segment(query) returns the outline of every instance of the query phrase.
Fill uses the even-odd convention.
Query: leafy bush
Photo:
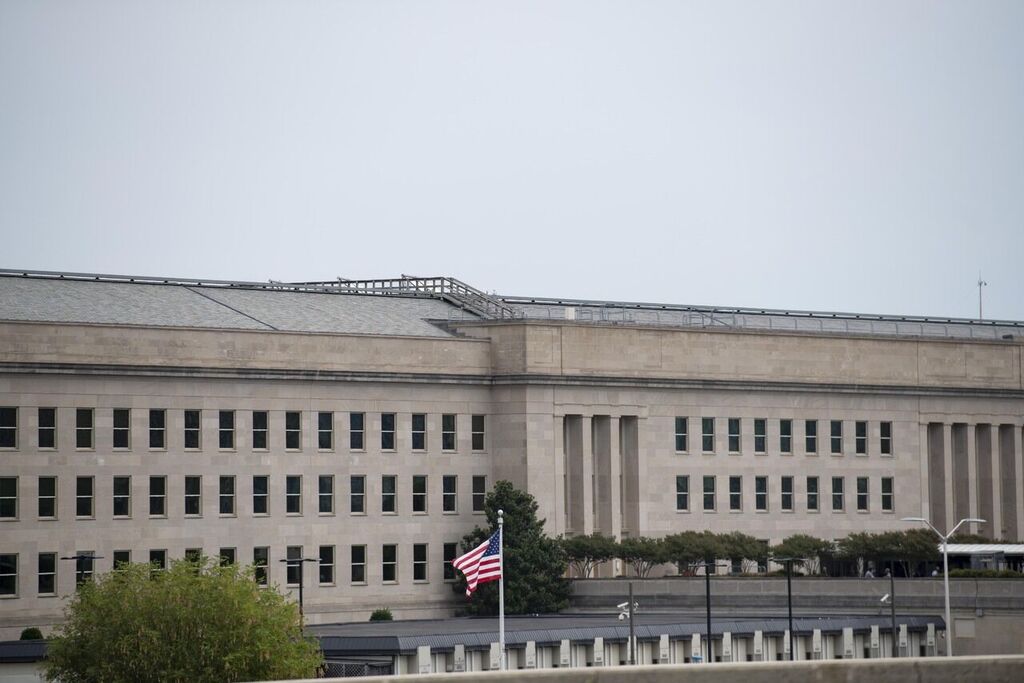
[[[24,629],[21,633],[20,640],[26,641],[27,640],[42,640],[43,636],[39,628],[34,627],[30,627]]]
[[[954,569],[949,572],[950,578],[999,578],[1020,579],[1024,578],[1024,574],[1012,570],[976,569]]]
[[[393,616],[391,610],[387,607],[375,609],[371,614],[369,620],[372,622],[381,621],[393,621]]]

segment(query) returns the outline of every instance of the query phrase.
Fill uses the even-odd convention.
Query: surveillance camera
[[[626,616],[626,614],[624,613],[620,613],[618,616],[618,620],[623,621],[621,620],[625,620]]]
[[[624,603],[619,603],[617,606],[618,609],[623,610],[627,609],[630,603],[626,602],[622,602]]]

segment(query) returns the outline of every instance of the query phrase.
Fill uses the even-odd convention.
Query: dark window
[[[484,512],[485,506],[487,486],[486,481],[486,476],[480,475],[474,475],[472,478],[472,512]]]
[[[702,425],[702,452],[714,452],[715,444],[715,422],[713,417],[705,417],[701,419]]]
[[[95,566],[94,551],[75,551],[75,557],[76,585],[80,585],[88,581],[91,581],[94,573]]]
[[[393,475],[382,475],[382,499],[381,504],[383,513],[396,513],[396,499],[397,477]]]
[[[675,450],[678,452],[684,452],[688,450],[688,418],[676,416],[675,419]]]
[[[224,547],[219,549],[218,553],[219,559],[220,566],[228,566],[236,564],[236,549],[233,547]]]
[[[114,408],[112,416],[113,421],[112,436],[112,444],[115,449],[130,449],[130,409]]]
[[[843,424],[841,420],[830,420],[830,449],[832,454],[842,454],[842,440]]]
[[[471,420],[471,449],[474,451],[485,451],[485,415],[472,415]]]
[[[13,449],[17,447],[17,408],[13,407],[0,407],[0,448],[6,448]]]
[[[269,477],[266,475],[253,475],[253,514],[258,515],[264,515],[268,514],[269,500]]]
[[[728,448],[730,453],[738,453],[741,449],[741,420],[738,418],[729,418],[727,422],[728,430]]]
[[[742,477],[738,476],[729,476],[729,491],[730,511],[738,511],[742,509]]]
[[[38,478],[38,518],[56,518],[57,514],[57,481],[56,477],[48,476]]]
[[[149,516],[166,516],[166,477],[162,476],[149,476]]]
[[[715,499],[715,493],[716,484],[714,475],[703,476],[703,509],[706,511],[714,511],[716,502]]]
[[[76,448],[83,449],[89,449],[93,448],[93,410],[88,408],[78,408],[76,411]]]
[[[869,482],[867,477],[857,477],[856,481],[857,495],[857,510],[865,512],[869,510]]]
[[[451,565],[458,555],[458,543],[443,543],[443,581],[454,581],[456,578],[456,569]]]
[[[758,454],[764,454],[766,451],[766,430],[767,420],[763,418],[758,418],[754,420],[754,451]]]
[[[395,449],[395,413],[385,413],[381,415],[381,434],[380,432],[381,441],[380,446],[381,450],[390,451]]]
[[[382,546],[382,580],[385,582],[397,582],[397,546],[392,544],[386,544]]]
[[[257,584],[263,586],[268,585],[269,577],[269,567],[270,551],[269,547],[254,547],[253,552],[253,557],[254,577]]]
[[[426,414],[412,414],[411,427],[412,450],[417,451],[422,451],[426,450]]]
[[[288,475],[286,478],[286,514],[301,514],[301,499],[302,477],[299,475]]]
[[[224,515],[235,515],[235,477],[229,475],[219,476],[219,514]]]
[[[451,451],[455,451],[457,447],[457,438],[456,414],[442,414],[442,450]]]
[[[334,514],[334,477],[330,475],[318,475],[318,514]]]
[[[52,449],[56,448],[56,408],[38,408],[38,448],[43,449]]]
[[[888,455],[892,454],[892,422],[880,422],[880,453],[883,454]]]
[[[893,505],[893,477],[881,477],[881,502],[882,510],[886,512],[892,512],[894,508]]]
[[[128,476],[115,476],[113,479],[113,517],[130,517],[131,513],[130,501],[131,487],[131,478]]]
[[[783,476],[781,479],[781,507],[783,511],[793,511],[793,476]]]
[[[766,476],[755,476],[755,510],[761,512],[768,511],[768,480]]]
[[[150,550],[149,555],[149,561],[153,572],[157,572],[164,571],[167,567],[167,551],[162,549],[155,550]]]
[[[319,546],[319,583],[322,585],[330,585],[334,583],[335,554],[335,550],[334,546]]]
[[[351,548],[351,561],[350,565],[351,569],[351,583],[366,583],[366,545],[353,545]]]
[[[164,449],[166,446],[166,411],[162,409],[151,409],[149,412],[149,447],[152,449]]]
[[[817,476],[808,476],[806,481],[807,487],[807,509],[810,511],[817,511],[819,508],[819,480]]]
[[[289,411],[285,413],[285,444],[286,450],[300,450],[301,446],[301,412]]]
[[[188,450],[198,450],[201,444],[200,437],[200,410],[192,409],[184,410],[184,447]]]
[[[17,595],[18,554],[0,554],[0,596],[13,596]]]
[[[428,575],[428,548],[427,544],[413,544],[413,581],[427,581]]]
[[[190,475],[185,477],[184,482],[185,487],[184,500],[185,515],[190,516],[201,516],[201,476]]]
[[[689,479],[688,475],[676,475],[676,511],[689,511]]]
[[[121,568],[131,563],[131,550],[114,550],[112,558],[112,567],[116,570]]]
[[[56,553],[38,553],[38,578],[37,591],[39,595],[51,595],[56,593]]]
[[[252,448],[255,450],[264,450],[268,449],[268,439],[269,419],[267,411],[254,411],[252,414]]]
[[[318,440],[318,448],[321,450],[332,450],[334,447],[333,432],[333,412],[319,412],[317,418]]]
[[[94,482],[92,477],[76,477],[76,517],[93,517],[93,486]]]
[[[792,419],[780,419],[780,452],[783,454],[792,454]]]
[[[442,478],[442,511],[446,513],[452,513],[457,512],[457,475],[444,475]]]
[[[856,454],[867,454],[867,421],[857,421],[855,424],[855,450]]]
[[[812,454],[817,452],[817,420],[807,420],[805,423],[805,449],[807,453]]]
[[[201,563],[203,555],[202,548],[187,548],[185,550],[184,557],[186,561],[195,564]]]
[[[0,518],[7,519],[16,519],[18,514],[17,512],[18,504],[18,481],[17,477],[0,477]]]
[[[427,477],[424,475],[414,475],[412,478],[412,509],[414,513],[427,513]]]
[[[232,410],[221,410],[219,413],[219,423],[218,427],[219,443],[219,448],[224,449],[234,449],[235,414]]]
[[[365,505],[365,475],[354,475],[350,477],[350,512],[356,514],[363,514],[366,512]]]
[[[350,450],[364,450],[364,427],[365,417],[363,413],[350,413]]]
[[[301,583],[303,568],[303,550],[301,546],[286,546],[286,553],[286,584],[290,586],[296,586]]]
[[[832,477],[832,511],[842,511],[844,508],[844,477]]]

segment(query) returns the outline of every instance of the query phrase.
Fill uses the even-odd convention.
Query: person
[[[890,568],[886,568],[885,573],[885,578],[889,578],[891,575],[891,570]]]
[[[937,568],[933,568],[931,575],[932,577],[936,577],[940,574],[939,573]]]
[[[864,578],[875,578],[871,568],[869,568],[865,571]]]

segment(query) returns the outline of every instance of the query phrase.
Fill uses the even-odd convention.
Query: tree
[[[744,572],[756,571],[758,561],[766,558],[768,550],[766,544],[752,536],[737,531],[718,535],[718,543],[720,547],[719,556],[735,561],[740,561]]]
[[[771,548],[771,556],[776,557],[803,558],[800,563],[806,568],[808,574],[815,575],[820,572],[822,558],[829,556],[834,552],[834,546],[832,542],[804,534],[795,534],[786,538],[779,544]]]
[[[596,532],[594,534],[564,537],[561,542],[563,550],[570,565],[579,577],[589,578],[595,566],[616,556],[617,545],[615,539]]]
[[[101,681],[233,681],[314,677],[323,660],[316,640],[303,637],[298,607],[275,590],[257,587],[250,568],[222,567],[204,558],[198,562],[176,561],[165,571],[152,572],[150,564],[119,565],[118,569],[81,585],[66,608],[65,622],[49,643],[46,678],[64,683],[89,683]]]
[[[489,538],[497,528],[498,510],[504,510],[504,527],[503,550],[506,613],[512,614],[556,612],[568,606],[569,586],[564,576],[566,568],[566,557],[559,542],[546,536],[543,529],[545,520],[538,520],[536,514],[538,506],[532,495],[517,489],[509,481],[498,481],[486,497],[484,507],[489,525],[487,529],[478,527],[463,538],[462,551],[467,552]],[[490,582],[479,585],[466,604],[467,612],[476,615],[493,615],[498,613],[498,582]],[[466,588],[465,579],[461,574],[453,589],[463,594]]]
[[[646,578],[654,566],[669,561],[666,551],[666,547],[662,539],[655,539],[647,537],[632,537],[621,540],[618,547],[618,557],[631,566],[638,578]]]
[[[664,561],[669,561],[676,564],[680,573],[686,575],[694,574],[697,567],[702,563],[712,563],[722,556],[723,546],[719,535],[709,531],[698,532],[692,531],[684,531],[664,538],[663,545]]]

